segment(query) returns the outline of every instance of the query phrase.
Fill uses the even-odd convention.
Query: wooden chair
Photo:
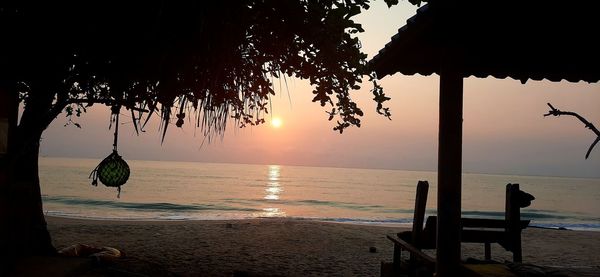
[[[432,235],[431,232],[431,228],[425,229],[423,227],[425,215],[428,192],[429,185],[427,181],[418,181],[415,202],[412,231],[406,231],[398,234],[399,238],[419,249],[431,249],[435,248],[435,228]],[[431,239],[433,234],[433,241]]]
[[[521,232],[529,225],[530,220],[520,220],[520,208],[529,206],[530,202],[534,199],[531,195],[524,192],[519,189],[519,184],[507,184],[506,189],[505,220],[494,219],[466,218],[461,219],[462,228],[461,237],[462,242],[484,243],[485,250],[485,260],[491,260],[491,243],[497,243],[507,250],[513,253],[513,262],[522,262]]]
[[[429,270],[432,275],[435,265],[435,259],[421,251],[421,249],[430,249],[435,248],[435,228],[433,234],[433,239],[431,239],[431,230],[423,228],[428,191],[429,185],[427,181],[419,181],[417,185],[412,231],[407,231],[399,233],[395,236],[388,235],[387,238],[394,243],[393,261],[391,265],[382,262],[381,273],[382,277],[391,274],[397,277],[401,272],[414,271],[418,267],[423,267]],[[408,264],[402,263],[402,254],[403,250],[409,251],[410,259]]]
[[[520,220],[520,208],[529,206],[534,197],[520,190],[518,184],[508,184],[506,188],[505,219],[461,218],[462,229],[461,234],[461,242],[484,243],[485,260],[491,260],[491,243],[497,243],[513,253],[513,262],[522,262],[521,231],[528,226],[530,220]],[[428,216],[425,227],[423,226],[428,190],[428,181],[418,181],[412,231],[398,233],[397,238],[393,236],[387,236],[394,244],[393,272],[398,273],[403,266],[401,260],[401,254],[404,249],[410,253],[409,267],[414,267],[417,263],[432,268],[436,260],[420,250],[425,249],[434,249],[436,245],[436,238],[437,216]]]

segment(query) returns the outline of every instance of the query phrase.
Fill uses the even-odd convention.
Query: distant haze
[[[327,121],[326,109],[312,102],[311,90],[306,81],[294,80],[274,84],[278,93],[273,99],[272,115],[281,118],[283,126],[274,129],[269,123],[258,127],[240,129],[230,126],[223,139],[204,143],[200,130],[195,130],[192,122],[186,121],[181,130],[172,125],[162,146],[157,122],[153,122],[137,137],[128,116],[121,116],[119,151],[126,159],[195,161],[233,163],[246,163],[421,170],[437,170],[438,107],[439,76],[405,76],[398,74],[383,78],[381,83],[392,100],[388,102],[392,112],[392,121],[376,114],[369,83],[365,81],[362,89],[356,92],[354,97],[365,113],[361,128],[350,128],[341,135],[333,130],[334,122]],[[529,81],[523,86],[517,79],[467,78],[464,82],[463,172],[529,175],[600,177],[600,145],[595,149],[587,161],[583,157],[596,136],[573,117],[542,117],[548,111],[547,102],[562,110],[576,111],[600,127],[600,84],[539,81]],[[79,119],[82,129],[71,126],[64,127],[67,118],[59,116],[44,134],[40,155],[47,156],[102,158],[110,153],[112,146],[112,130],[108,130],[109,120],[109,109],[96,105]],[[367,32],[360,35],[364,50],[371,58],[385,45],[416,9],[405,1],[389,10],[382,1],[376,1],[371,9],[357,18]]]

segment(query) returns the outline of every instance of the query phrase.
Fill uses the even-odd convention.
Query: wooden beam
[[[437,251],[436,276],[458,276],[460,269],[461,247],[461,240],[460,236],[461,230],[460,222],[461,216],[461,182],[462,160],[462,122],[463,100],[463,79],[459,71],[446,60],[447,63],[442,65],[440,77],[439,122],[438,176],[437,214],[438,218],[437,231]]]

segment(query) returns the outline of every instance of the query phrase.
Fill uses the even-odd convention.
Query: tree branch
[[[118,101],[110,99],[87,99],[79,98],[77,99],[69,99],[64,102],[65,106],[67,105],[74,104],[84,104],[89,103],[100,104],[104,104],[110,106],[116,105],[120,105],[134,111],[145,112],[149,112],[149,110],[148,110],[125,104],[120,101]],[[139,103],[136,101],[143,101],[140,99],[135,99],[136,103]]]
[[[544,116],[548,116],[552,115],[553,116],[568,115],[573,116],[577,118],[582,122],[585,124],[585,128],[587,128],[593,131],[597,136],[597,137],[593,143],[592,143],[587,152],[585,158],[586,159],[588,158],[592,150],[595,146],[600,140],[600,131],[590,122],[583,117],[578,114],[574,112],[564,111],[559,110],[554,107],[549,103],[546,104],[552,109],[546,114],[544,114]]]

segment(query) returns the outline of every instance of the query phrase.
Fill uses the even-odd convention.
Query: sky
[[[202,134],[189,121],[181,128],[170,127],[163,144],[157,122],[152,122],[139,137],[126,116],[121,116],[119,151],[126,160],[165,160],[231,163],[295,165],[436,171],[437,167],[439,82],[439,76],[407,76],[397,74],[383,78],[380,82],[391,100],[387,102],[392,112],[392,121],[380,116],[375,111],[376,105],[369,90],[371,85],[366,81],[360,90],[353,92],[353,98],[365,112],[361,128],[349,128],[343,134],[333,131],[334,122],[327,121],[326,109],[311,101],[312,95],[308,81],[289,79],[287,85],[275,83],[277,94],[272,100],[272,111],[267,120],[280,119],[281,126],[275,129],[271,123],[242,129],[230,125],[223,138],[204,144]],[[600,84],[539,81],[529,81],[524,85],[514,79],[475,78],[464,78],[463,145],[463,172],[497,174],[584,177],[600,178],[600,146],[596,147],[587,160],[583,157],[596,136],[573,117],[542,117],[549,109],[546,103],[551,103],[558,109],[577,112],[600,127]],[[113,132],[109,128],[109,109],[95,105],[78,120],[82,127],[64,126],[67,120],[63,113],[43,134],[40,155],[54,157],[102,158],[111,153]],[[364,51],[371,58],[385,45],[410,16],[414,15],[417,8],[404,1],[389,10],[382,1],[375,1],[370,9],[354,19],[364,25],[365,33],[359,35]]]

